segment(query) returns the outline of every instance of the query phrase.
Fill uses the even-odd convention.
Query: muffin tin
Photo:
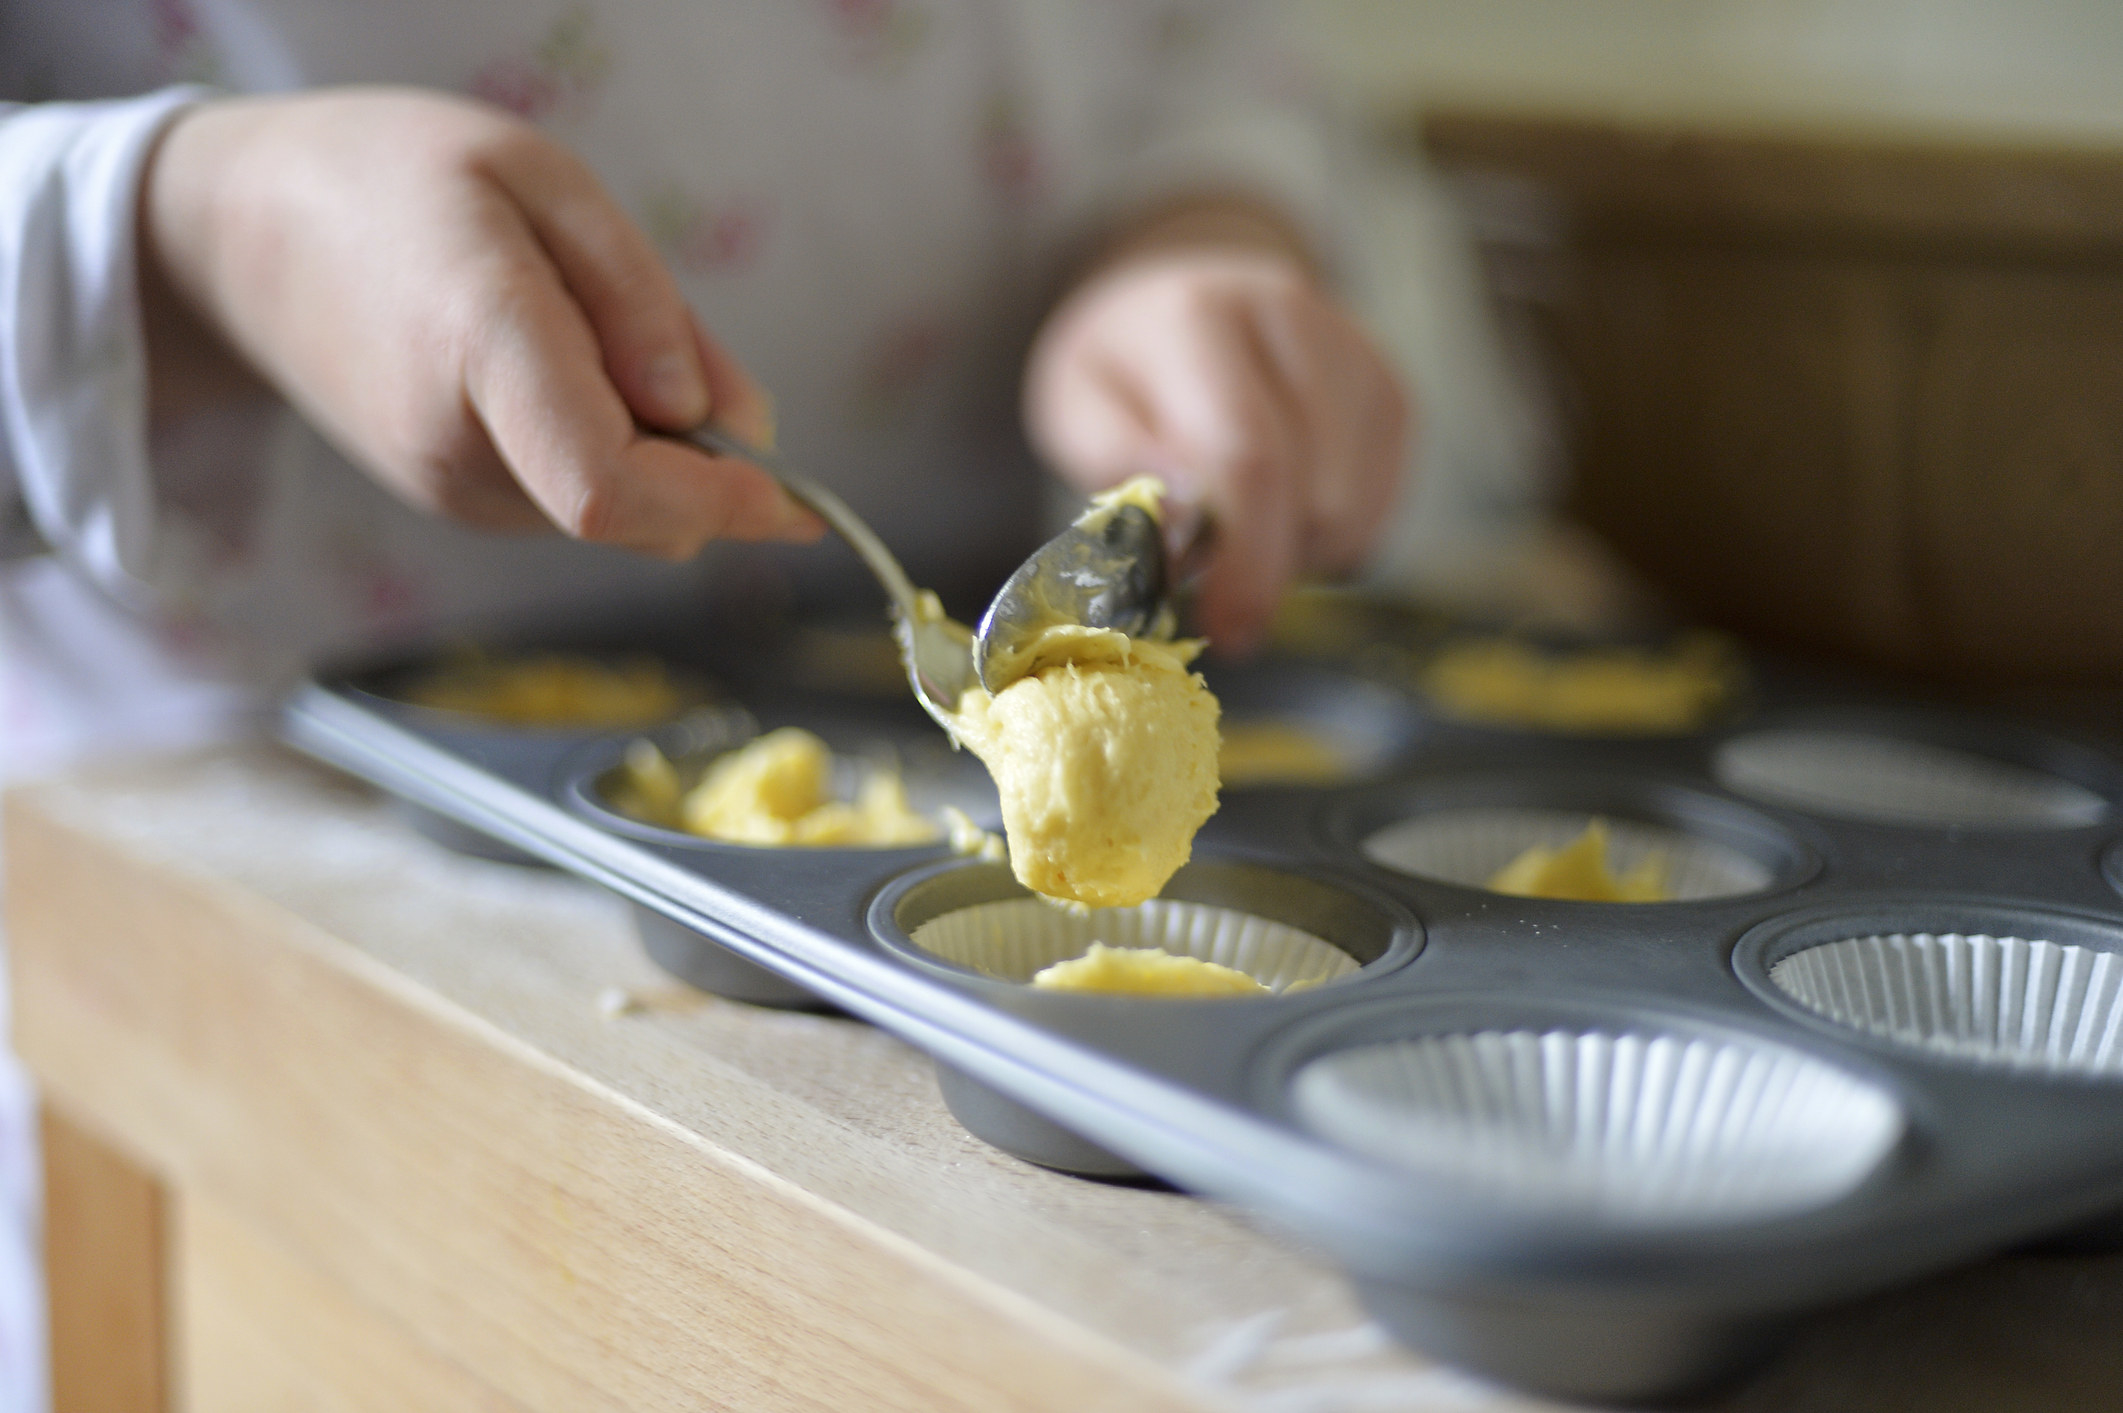
[[[1292,721],[1347,744],[1359,774],[1343,784],[1232,789],[1159,901],[1080,925],[1031,903],[1003,866],[924,848],[773,850],[696,840],[614,814],[599,786],[635,733],[593,737],[487,729],[391,701],[375,675],[322,680],[296,693],[283,714],[289,740],[475,835],[602,883],[635,904],[650,955],[685,980],[750,1002],[834,1006],[893,1030],[936,1056],[944,1100],[973,1132],[1032,1161],[1091,1175],[1156,1177],[1250,1206],[1339,1258],[1381,1323],[1427,1353],[1548,1394],[1615,1400],[1675,1397],[1733,1375],[1806,1314],[1915,1275],[2013,1246],[2117,1230],[2123,1199],[2123,771],[2105,752],[2023,728],[1814,685],[1787,671],[1761,669],[1746,714],[1703,733],[1662,738],[1554,738],[1453,724],[1354,672],[1273,661],[1210,675],[1233,715]],[[852,761],[892,755],[918,807],[952,804],[995,828],[993,787],[907,703],[787,688],[722,666],[729,699],[650,733],[673,755],[727,747],[756,726],[806,725]],[[1672,854],[1675,902],[1604,905],[1498,896],[1480,882],[1527,843],[1557,843],[1595,815],[1609,820],[1619,863],[1654,846]],[[1095,932],[1107,941],[1151,940],[1256,972],[1274,994],[1230,1000],[1121,997],[1030,988],[1022,978]]]

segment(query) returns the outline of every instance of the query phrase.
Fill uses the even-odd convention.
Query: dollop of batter
[[[940,811],[949,846],[955,854],[995,864],[1007,863],[1007,850],[1003,839],[984,828],[965,812],[952,806],[944,806]]]
[[[1192,838],[1217,807],[1218,703],[1188,666],[1199,643],[1164,643],[1076,625],[1053,625],[1042,633],[1031,655],[1032,669],[992,697],[977,687],[965,693],[952,724],[957,737],[986,764],[998,787],[1012,868],[1019,881],[1038,894],[1089,907],[1131,906],[1153,897],[1191,855]]]
[[[678,715],[687,698],[659,660],[644,657],[613,662],[567,654],[541,654],[502,660],[472,654],[416,680],[406,691],[406,699],[420,706],[472,715],[523,727],[618,729],[649,725]]]
[[[1552,652],[1511,638],[1465,641],[1446,646],[1419,671],[1419,685],[1443,711],[1469,721],[1569,733],[1663,733],[1693,730],[1726,709],[1742,687],[1742,667],[1732,643],[1715,633],[1695,633],[1662,650],[1622,645]]]
[[[1336,743],[1306,726],[1272,718],[1233,723],[1223,729],[1219,753],[1219,773],[1225,785],[1326,784],[1347,779],[1352,770],[1346,754]]]
[[[1244,972],[1190,956],[1178,955],[1156,948],[1118,948],[1094,941],[1081,957],[1049,965],[1032,976],[1032,986],[1044,988],[1115,994],[1182,996],[1269,995],[1269,988]]]
[[[1573,840],[1559,848],[1537,845],[1520,854],[1487,881],[1490,891],[1523,897],[1596,902],[1667,902],[1672,896],[1666,877],[1669,865],[1663,853],[1648,853],[1636,866],[1619,876],[1608,864],[1608,828],[1603,820],[1595,819]]]
[[[865,777],[853,802],[835,799],[831,792],[832,755],[822,739],[798,728],[781,728],[716,759],[690,791],[681,788],[676,769],[650,741],[632,744],[611,798],[616,807],[639,818],[717,840],[750,845],[890,847],[931,843],[941,835],[938,824],[910,808],[898,773],[875,769]]]

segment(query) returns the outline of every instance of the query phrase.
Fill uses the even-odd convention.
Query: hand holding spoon
[[[934,596],[916,588],[890,550],[842,499],[819,483],[786,468],[778,456],[711,424],[683,433],[685,439],[714,455],[747,461],[770,474],[795,499],[816,513],[855,550],[884,588],[896,611],[896,633],[914,693],[928,713],[949,731],[963,694],[976,684],[997,693],[1024,673],[1032,643],[1043,629],[1058,623],[1115,629],[1135,637],[1151,631],[1166,606],[1167,578],[1163,533],[1156,517],[1140,505],[1124,499],[1095,505],[1034,554],[1009,578],[984,616],[977,636],[942,612]]]

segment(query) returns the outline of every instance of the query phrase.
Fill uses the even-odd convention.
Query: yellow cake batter
[[[610,798],[617,809],[647,821],[727,842],[767,846],[835,846],[886,847],[931,843],[941,836],[937,823],[910,809],[899,774],[882,769],[867,774],[853,802],[831,798],[831,751],[819,737],[797,728],[781,728],[715,760],[696,786],[682,790],[676,769],[650,741],[632,744]]]
[[[1617,875],[1608,864],[1608,831],[1604,820],[1595,819],[1573,840],[1557,849],[1537,844],[1514,859],[1490,878],[1486,886],[1492,891],[1521,897],[1598,902],[1654,902],[1671,900],[1672,894],[1667,882],[1668,862],[1663,854],[1651,852],[1625,874]]]
[[[648,725],[675,717],[687,702],[661,662],[648,657],[612,662],[566,654],[545,654],[509,659],[470,658],[438,669],[411,684],[405,699],[425,707],[469,714],[517,726],[559,728],[622,729]]]
[[[1727,708],[1740,687],[1740,666],[1731,642],[1713,633],[1696,633],[1663,650],[1621,646],[1551,652],[1511,638],[1457,642],[1442,649],[1418,672],[1419,685],[1441,710],[1468,721],[1569,733],[1657,733],[1693,730]]]
[[[1025,886],[1047,897],[1086,907],[1131,906],[1153,897],[1190,856],[1192,837],[1217,807],[1218,704],[1188,665],[1200,647],[1058,622],[1044,628],[1019,656],[1024,672],[993,697],[978,686],[966,692],[951,723],[954,734],[985,763],[998,786],[1013,872]],[[1156,513],[1157,483],[1140,477],[1094,503],[1099,506],[1137,504]]]
[[[1226,786],[1289,784],[1328,784],[1347,779],[1351,772],[1343,749],[1317,732],[1293,723],[1270,718],[1227,724],[1222,733],[1218,756],[1220,778]]]
[[[1003,839],[984,828],[963,811],[951,806],[944,806],[940,811],[949,847],[957,854],[996,864],[1007,863],[1007,851]]]
[[[1178,955],[1155,948],[1117,948],[1095,941],[1081,957],[1049,965],[1034,975],[1031,985],[1043,988],[1119,994],[1205,997],[1271,994],[1268,987],[1241,971],[1190,956]]]
[[[988,767],[998,786],[1012,869],[1033,892],[1089,907],[1131,906],[1153,897],[1191,854],[1191,838],[1217,807],[1218,704],[1187,665],[1199,645],[1162,643],[1080,626],[1055,626],[1041,635],[1034,654],[1038,667],[992,696],[978,688],[967,691],[953,723],[957,735]]]

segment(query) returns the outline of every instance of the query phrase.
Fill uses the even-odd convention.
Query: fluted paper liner
[[[1969,826],[2076,827],[2098,822],[2108,812],[2104,799],[2089,790],[2045,772],[1946,747],[1866,732],[1791,729],[1755,732],[1728,742],[1717,751],[1713,773],[1726,787],[1759,800],[1827,815],[1929,827]]]
[[[1784,958],[1771,968],[1770,980],[1797,1003],[1821,1015],[1868,1032],[1959,1057],[2060,1073],[2123,1074],[2123,955],[2042,940],[1981,935],[1915,933],[1859,937],[1816,945]]]
[[[1653,851],[1666,855],[1667,883],[1675,901],[1726,897],[1761,891],[1773,881],[1770,870],[1758,861],[1725,846],[1669,828],[1590,812],[1520,808],[1482,808],[1441,809],[1392,824],[1370,835],[1361,846],[1367,858],[1396,871],[1467,887],[1484,888],[1498,871],[1533,846],[1560,847],[1578,837],[1595,817],[1605,819],[1609,833],[1608,863],[1616,874],[1625,873]]]
[[[1800,1053],[1768,1043],[1666,1034],[1526,1030],[1434,1035],[1363,1046],[1315,1059],[1299,1071],[1293,1095],[1300,1119],[1323,1137],[1412,1172],[1465,1186],[1485,1199],[1532,1212],[1647,1227],[1763,1218],[1823,1206],[1855,1187],[1893,1147],[1903,1128],[1901,1111],[1885,1092]]]
[[[1218,964],[1245,973],[1277,993],[1297,983],[1316,984],[1353,972],[1359,965],[1353,956],[1316,935],[1257,915],[1212,905],[1157,898],[1130,908],[1097,909],[1078,915],[1032,897],[986,903],[945,914],[912,929],[911,941],[938,959],[1004,980],[1026,983],[1043,967],[1084,955],[1093,941],[1120,948],[1153,948]]]

